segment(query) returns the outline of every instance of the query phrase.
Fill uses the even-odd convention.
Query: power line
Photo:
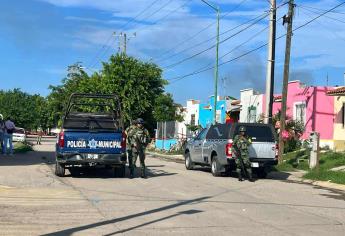
[[[113,32],[107,39],[103,45],[99,51],[98,49],[98,51],[90,62],[88,67],[90,68],[94,66],[98,62],[97,59],[97,58],[101,58],[109,49],[110,46],[108,45],[110,41],[113,36]],[[141,11],[134,17],[129,20],[120,27],[119,29],[124,29],[124,27],[125,27],[136,19],[148,10],[155,4],[160,1],[158,0],[156,0],[154,1]],[[105,48],[105,50],[102,54],[102,52]]]
[[[228,55],[236,50],[249,42],[258,36],[269,28],[269,25],[258,32],[242,43],[238,45],[220,57],[219,59],[225,58]],[[201,68],[198,69],[197,72],[205,69],[205,67],[207,68],[213,64],[213,62],[211,62]],[[175,78],[169,80],[179,79],[181,78],[177,77]],[[214,68],[214,66],[213,66],[209,68]]]
[[[240,30],[233,34],[220,41],[219,44],[221,44],[225,42],[243,32],[253,26],[260,21],[268,16],[268,14],[265,14],[264,16],[255,21],[249,25]],[[193,55],[183,59],[175,63],[169,65],[163,68],[165,68],[165,69],[174,67],[197,56],[216,47],[216,45],[212,45],[212,46],[201,51]]]
[[[214,66],[206,67],[211,64],[213,63],[210,63],[204,67],[197,70],[188,74],[170,79],[169,81],[172,81],[172,83],[176,82],[187,77],[194,75],[210,70],[214,68]],[[267,46],[268,43],[264,43],[266,44],[261,45],[258,47],[227,61],[223,62],[219,64],[219,67],[223,65],[241,58],[247,55],[264,47]],[[234,51],[250,41],[256,37],[261,33],[269,27],[267,27],[265,28],[246,41],[239,45],[234,48],[225,54],[220,58],[222,58],[228,55]]]
[[[298,30],[308,25],[314,21],[318,19],[328,13],[332,11],[345,4],[345,2],[343,2],[317,16],[301,25],[294,29],[293,28],[293,32]],[[229,63],[239,59],[252,53],[268,45],[268,43],[265,43],[249,51],[234,58],[219,64],[219,66],[222,66]],[[193,75],[199,74],[203,72],[207,71],[214,68],[214,66],[198,70],[182,76],[176,77],[169,80],[174,80],[172,83],[183,79],[189,77]],[[276,38],[277,41],[287,35],[286,34],[286,33]]]
[[[174,1],[172,0],[170,0],[164,4],[159,8],[155,11],[146,17],[140,20],[143,21],[144,21],[148,19],[148,18],[153,16],[169,5]]]
[[[164,52],[159,56],[156,58],[158,59],[170,53],[181,46],[193,39],[200,34],[211,27],[215,24],[217,23],[215,22],[210,23],[210,24],[203,28],[199,31],[188,38],[178,43],[174,46]],[[231,10],[219,18],[221,19],[227,16],[236,10],[243,4],[249,0],[242,0],[240,3]]]
[[[185,3],[170,11],[165,15],[155,21],[150,25],[146,25],[141,27],[137,30],[136,29],[136,33],[152,25],[154,25],[160,21],[164,20],[165,19],[171,15],[172,14],[176,12],[184,7],[190,2],[193,0],[186,0]]]
[[[299,5],[297,6],[304,10],[314,14],[318,14],[321,12],[317,12],[309,9],[303,6]],[[341,19],[334,18],[330,16],[325,15],[326,18],[339,22],[345,24],[345,21],[339,20]]]
[[[156,14],[171,3],[174,1],[172,0],[170,0],[164,4],[159,8],[157,9],[152,13],[146,17],[140,20],[143,21],[144,21]],[[158,2],[158,0],[155,1],[150,4],[150,5],[137,15],[131,20],[125,24],[121,27],[122,29],[130,23],[134,21],[134,19],[138,18],[141,14],[142,13],[151,8],[154,4]],[[105,55],[107,54],[111,47],[109,44],[99,58],[101,58]],[[97,61],[96,61],[95,64],[99,62]],[[111,40],[111,37],[110,38]],[[108,41],[109,43],[109,40]]]
[[[189,50],[193,49],[201,45],[214,39],[216,39],[217,36],[213,36],[213,37],[207,39],[196,44],[191,47],[185,48],[175,53],[170,56],[161,59],[156,62],[162,62],[172,58],[178,55],[183,52],[185,52]],[[222,35],[226,34],[236,29],[241,27],[242,26],[247,24],[265,15],[267,16],[267,13],[263,13],[265,14],[262,14],[241,24],[227,30],[219,34]]]
[[[221,59],[225,57],[236,50],[249,42],[258,36],[269,28],[269,26],[267,26],[255,34],[245,41],[235,47],[220,57],[219,59]],[[205,68],[206,66],[207,70],[215,68],[214,67],[214,66],[207,68],[209,66],[214,63],[210,62],[212,63],[209,63],[205,66],[201,68],[200,68],[194,72],[190,73],[194,75],[194,73],[197,74],[206,71]],[[177,79],[177,80],[181,79],[180,77],[176,77],[169,80],[172,80]],[[282,19],[283,18],[279,18],[277,22]],[[267,44],[263,45],[266,46]],[[284,34],[283,36],[285,36]],[[202,72],[199,72],[200,71]]]
[[[318,23],[323,26],[323,27],[337,38],[341,39],[341,40],[345,41],[345,38],[344,38],[332,30],[327,26],[321,22]],[[311,18],[313,18],[313,14],[312,16],[309,11],[308,11],[305,10],[307,9],[299,8],[304,11],[306,11],[306,12],[304,13],[307,15]]]
[[[239,34],[247,29],[251,27],[265,18],[269,15],[269,13],[265,13],[263,14],[258,16],[248,21],[237,26],[222,33],[223,34],[227,33],[248,23],[254,20],[255,20],[253,23],[230,36],[224,39],[220,42],[220,44]],[[199,55],[214,48],[217,45],[214,45],[193,55],[189,57],[185,58],[180,61],[169,65],[165,67],[162,68],[166,68],[165,69],[174,67]],[[190,49],[200,45],[203,43],[210,41],[212,39],[209,39],[202,42],[189,48],[187,48],[180,52],[184,52],[190,50]],[[277,9],[283,6],[288,3],[285,2],[276,7],[276,9]],[[175,54],[171,57],[165,58],[164,60],[170,59],[178,54]]]
[[[142,19],[142,21],[146,20],[150,17],[154,15],[167,6],[172,2],[173,2],[173,0],[169,0],[166,4],[162,5],[161,7],[151,14],[145,18]],[[165,18],[174,12],[175,11],[173,11],[169,12],[169,13],[158,20],[157,21],[156,20],[154,24],[158,22],[160,20]],[[103,55],[106,55],[108,51],[109,51],[111,47],[109,46],[108,46],[103,53],[101,57],[103,57]],[[185,6],[188,2],[186,2],[186,3],[178,7],[177,10]],[[149,6],[151,6],[158,1],[154,1],[156,2],[152,2],[154,3]],[[136,17],[140,15],[139,13]],[[150,9],[148,8],[150,7],[146,8],[146,9]],[[187,0],[190,1],[192,0]],[[138,29],[141,30],[143,29]]]
[[[133,18],[125,23],[121,28],[120,26],[120,29],[124,29],[125,27],[136,19],[148,10],[154,5],[161,0],[156,0],[154,1],[140,12]]]
[[[298,4],[299,7],[309,8],[312,9],[317,10],[321,12],[326,11],[325,9],[322,9],[314,7],[301,4]],[[342,14],[345,15],[345,13],[343,12],[331,11],[330,13],[338,14]]]

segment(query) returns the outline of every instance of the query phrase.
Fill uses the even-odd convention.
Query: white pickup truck
[[[235,153],[232,153],[232,143],[235,136],[239,133],[238,130],[240,126],[245,126],[247,131],[247,135],[251,138],[252,142],[249,149],[249,155],[253,171],[259,178],[265,178],[273,165],[277,165],[278,161],[278,147],[276,134],[272,125],[253,123],[236,123],[234,124],[217,124],[203,130],[194,138],[187,143],[184,154],[185,156],[185,165],[188,170],[193,169],[194,165],[207,166],[211,166],[211,171],[214,176],[219,176],[224,172],[231,172],[236,169],[235,158],[236,158]]]

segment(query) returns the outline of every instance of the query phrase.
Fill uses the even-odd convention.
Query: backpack
[[[15,130],[15,126],[14,128],[12,123],[10,126],[12,127],[7,127],[6,122],[5,123],[5,128],[7,133],[9,134],[13,134]]]
[[[9,128],[11,129],[6,129],[7,133],[9,134],[13,134],[15,130],[14,128]]]

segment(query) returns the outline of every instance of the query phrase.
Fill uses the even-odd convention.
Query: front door
[[[202,153],[203,145],[205,141],[205,138],[207,133],[207,129],[203,129],[198,135],[195,139],[194,143],[194,147],[193,160],[195,162],[202,163],[203,161]]]

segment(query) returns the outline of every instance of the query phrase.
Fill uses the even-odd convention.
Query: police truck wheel
[[[217,156],[213,156],[211,164],[211,172],[213,176],[217,177],[221,175],[222,174],[218,171],[219,167]]]
[[[65,167],[61,164],[58,162],[56,162],[55,169],[55,175],[60,177],[64,177],[65,175]]]
[[[185,154],[185,166],[187,170],[192,170],[194,166],[194,164],[191,159],[190,154],[189,152]]]

